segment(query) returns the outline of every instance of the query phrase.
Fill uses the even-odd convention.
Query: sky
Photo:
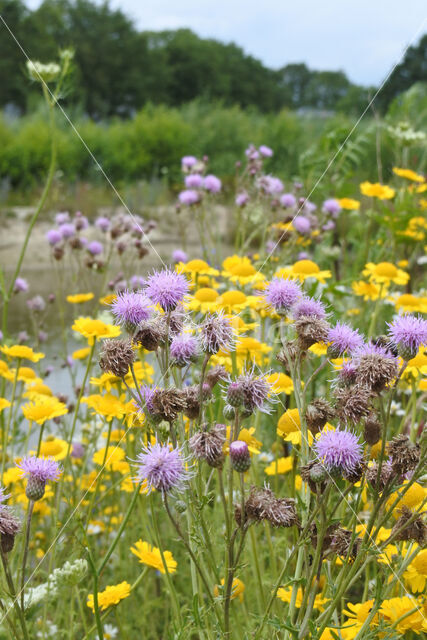
[[[232,41],[271,68],[279,68],[293,62],[305,62],[311,69],[334,70],[344,70],[353,83],[378,86],[402,56],[406,46],[417,42],[423,33],[427,33],[427,0],[164,0],[110,0],[110,5],[121,10],[135,21],[139,29],[156,30],[173,29],[188,27],[203,37],[211,37],[224,42]],[[40,0],[27,0],[27,5],[33,8],[40,4]]]

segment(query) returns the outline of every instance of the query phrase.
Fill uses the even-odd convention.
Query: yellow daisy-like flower
[[[31,400],[37,400],[41,396],[45,396],[52,397],[53,393],[49,386],[45,384],[40,380],[36,380],[35,382],[31,382],[27,387],[27,391],[22,396]]]
[[[231,290],[223,293],[216,301],[217,308],[222,309],[228,313],[230,313],[233,311],[240,311],[248,307],[248,300],[246,295],[242,291],[236,290]]]
[[[103,448],[95,452],[92,458],[93,462],[101,466],[105,464],[106,469],[113,471],[127,471],[129,467],[125,460],[125,451],[117,446],[110,446],[107,448]],[[127,465],[125,470],[124,464]]]
[[[422,346],[415,357],[408,361],[407,366],[404,372],[404,376],[413,375],[411,376],[417,377],[420,375],[427,375],[427,353]]]
[[[427,297],[417,297],[412,294],[402,294],[395,299],[394,303],[398,311],[402,311],[406,313],[427,313]]]
[[[11,406],[11,404],[6,398],[0,397],[0,413],[6,408],[7,408]]]
[[[27,420],[35,422],[40,425],[43,425],[47,420],[62,416],[68,413],[67,406],[54,397],[43,396],[31,404],[31,402],[22,406],[22,412]]]
[[[276,372],[267,376],[266,377],[267,382],[272,385],[272,393],[276,394],[285,393],[289,395],[293,392],[294,388],[293,382],[291,378],[287,375],[283,373]]]
[[[278,589],[276,597],[284,602],[289,603],[291,602],[292,592],[293,591],[292,587],[282,587]],[[315,597],[313,608],[323,612],[324,606],[330,600],[322,597],[320,594]],[[303,592],[302,588],[298,588],[297,593],[295,607],[300,608],[302,603],[303,597]]]
[[[278,270],[275,275],[277,277],[292,278],[296,278],[303,282],[308,278],[313,278],[324,284],[326,279],[330,278],[332,275],[330,270],[321,270],[317,264],[310,260],[300,260],[295,262],[292,266],[283,268]]]
[[[384,600],[378,612],[385,617],[391,624],[396,624],[395,628],[397,632],[403,635],[410,629],[416,633],[422,630],[425,623],[425,618],[422,606],[414,597],[410,596],[392,598],[388,600]],[[413,610],[412,614],[408,613]]]
[[[248,257],[244,257],[239,261],[227,262],[227,258],[222,265],[228,264],[228,267],[221,273],[231,281],[242,285],[258,283],[266,279],[262,273],[258,272],[251,262]]]
[[[388,285],[392,282],[399,285],[406,285],[410,278],[408,273],[388,262],[382,262],[377,264],[371,263],[367,263],[362,273],[366,276],[370,278],[370,280],[377,284],[383,284]]]
[[[238,597],[241,603],[243,601],[243,595],[245,588],[244,584],[239,578],[234,578],[232,583],[231,598],[232,600]],[[219,591],[218,585],[215,585],[214,590],[214,596],[219,598],[220,589]],[[225,583],[225,579],[221,579],[221,583],[222,591]]]
[[[345,210],[359,210],[360,208],[360,202],[357,200],[349,198],[342,198],[337,200],[341,208]]]
[[[238,363],[241,367],[247,359],[258,364],[263,364],[266,355],[270,353],[273,347],[261,342],[254,338],[249,336],[242,336],[238,338],[235,349]]]
[[[387,288],[383,286],[383,287],[377,285],[372,282],[359,281],[352,283],[352,288],[356,296],[363,296],[364,300],[376,300],[381,297],[382,298],[386,297],[387,293]]]
[[[87,338],[90,346],[92,346],[96,338],[100,339],[107,338],[113,338],[120,335],[120,327],[113,325],[107,324],[100,320],[87,317],[79,317],[72,326],[72,329]]]
[[[163,563],[160,551],[157,547],[152,546],[147,542],[139,540],[129,550],[138,557],[141,563],[154,568],[164,574],[167,572]],[[169,551],[164,551],[163,554],[165,562],[167,567],[168,573],[175,573],[177,568],[177,563],[174,559],[172,553]]]
[[[30,383],[35,381],[38,379],[37,375],[35,371],[29,367],[20,367],[18,373],[17,379],[18,381],[22,381],[26,383]],[[12,371],[13,375],[15,375],[16,371],[14,368]]]
[[[72,304],[78,304],[86,302],[92,300],[94,297],[94,293],[90,292],[88,293],[84,293],[69,295],[66,298],[67,302],[68,302]]]
[[[271,462],[264,470],[266,474],[270,476],[288,473],[288,472],[292,470],[293,466],[293,459],[292,455],[287,457],[282,457]]]
[[[46,440],[42,441],[40,449],[40,455],[43,456],[52,458],[57,461],[63,460],[67,455],[68,447],[68,443],[64,440],[57,438],[53,436],[48,436]]]
[[[421,175],[416,173],[416,172],[409,169],[405,169],[394,167],[393,168],[393,173],[398,176],[401,177],[405,178],[411,181],[421,183],[425,181],[424,177]]]
[[[108,306],[112,304],[117,297],[117,294],[115,293],[111,293],[99,298],[99,302],[105,306]]]
[[[9,368],[6,362],[0,360],[0,377],[2,377],[6,379],[7,380],[11,381],[14,379],[14,375],[10,369]]]
[[[185,263],[178,263],[176,266],[176,271],[180,273],[185,273],[190,274],[193,278],[199,275],[205,275],[214,276],[219,275],[218,270],[212,268],[208,263],[201,259],[195,259]]]
[[[421,591],[424,591],[427,581],[427,548],[419,552],[412,561],[403,575],[403,577],[410,587],[413,593]]]
[[[8,358],[13,358],[26,359],[32,362],[36,363],[41,359],[45,357],[45,354],[38,352],[34,352],[32,348],[25,345],[14,345],[10,347],[3,345],[0,349]]]
[[[319,356],[326,355],[327,353],[327,345],[323,343],[314,343],[309,349],[309,351],[313,353],[314,355]]]
[[[362,194],[368,196],[372,197],[376,197],[382,200],[388,199],[392,199],[395,194],[395,190],[387,185],[382,185],[379,183],[371,183],[366,181],[360,184],[360,190]]]
[[[342,632],[345,640],[352,640],[357,635],[370,613],[374,602],[373,600],[369,600],[362,603],[353,604],[349,602],[347,604],[347,610],[343,609],[343,614],[352,621],[352,625],[348,627],[346,626]],[[378,619],[378,614],[376,614],[371,622],[371,625],[377,624]]]
[[[254,437],[255,429],[254,427],[248,428],[250,429],[244,428],[240,430],[237,439],[246,442],[246,443],[251,454],[256,454],[257,456],[260,452],[262,447],[262,443]],[[226,439],[223,448],[224,453],[228,455],[229,449],[230,431],[231,427],[227,425],[226,434]]]
[[[279,418],[277,429],[277,434],[285,440],[285,441],[290,442],[295,445],[300,445],[302,440],[301,423],[298,408],[293,409],[289,409]],[[313,436],[309,430],[308,432],[308,441],[311,446],[313,440]]]
[[[86,404],[95,411],[94,413],[104,416],[108,422],[114,418],[121,419],[125,413],[125,407],[121,398],[109,393],[104,395],[94,394],[82,398],[81,402]]]
[[[116,585],[109,586],[103,591],[98,593],[98,606],[103,611],[113,605],[117,605],[122,600],[128,597],[131,592],[130,584],[126,580]],[[88,594],[87,606],[94,611],[94,599],[93,594]]]
[[[77,350],[72,353],[72,358],[75,360],[81,360],[86,359],[89,355],[91,350],[90,347],[85,347]]]
[[[191,310],[198,311],[205,313],[215,311],[217,307],[216,302],[219,296],[218,292],[214,289],[209,287],[202,287],[196,291],[186,306]]]
[[[401,498],[397,503],[393,511],[393,515],[397,518],[399,517],[402,507],[405,506],[410,509],[417,508],[423,501],[427,493],[427,489],[415,481],[403,495],[403,491],[408,483],[410,481],[405,481],[401,488],[391,494],[387,504],[390,509],[396,499],[401,496]]]

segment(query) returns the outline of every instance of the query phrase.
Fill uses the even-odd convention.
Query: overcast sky
[[[427,0],[111,0],[111,6],[121,9],[134,19],[140,29],[160,30],[189,27],[201,36],[215,38],[225,42],[233,41],[272,68],[277,68],[292,62],[304,62],[313,69],[344,70],[353,82],[366,85],[378,85],[401,57],[405,48],[409,43],[418,41],[421,35],[427,31]],[[40,4],[40,0],[27,0],[27,6],[35,7]]]

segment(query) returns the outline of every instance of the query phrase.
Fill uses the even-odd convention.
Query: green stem
[[[19,605],[13,580],[10,570],[7,558],[7,554],[3,550],[2,545],[0,545],[0,552],[7,583],[9,588],[12,599],[12,604],[14,608],[20,623],[22,629],[24,640],[30,640],[23,611]]]
[[[22,565],[21,586],[20,599],[21,597],[21,608],[24,612],[24,601],[25,579],[25,575],[29,546],[30,534],[31,526],[31,522],[34,506],[34,501],[30,499],[28,505],[27,515],[26,522],[25,541],[23,559]]]

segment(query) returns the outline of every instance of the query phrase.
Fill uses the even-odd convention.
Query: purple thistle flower
[[[155,414],[155,409],[152,402],[154,395],[158,388],[154,386],[153,388],[148,385],[142,385],[139,390],[141,396],[144,401],[143,405],[140,400],[135,400],[135,404],[139,411],[144,411],[146,409],[147,413],[151,414]]]
[[[75,217],[74,223],[75,223],[76,230],[80,231],[88,228],[89,227],[89,223],[87,218],[86,218],[80,211],[76,212]]]
[[[136,291],[140,289],[145,286],[145,279],[141,276],[137,275],[133,275],[130,279],[130,286],[133,291]]]
[[[293,219],[292,224],[296,231],[302,234],[306,234],[310,232],[311,227],[311,223],[309,219],[307,217],[299,215]]]
[[[185,483],[191,475],[185,468],[186,460],[183,456],[180,448],[171,449],[168,445],[162,445],[157,443],[153,445],[144,446],[141,453],[137,457],[138,466],[137,477],[140,482],[146,480],[148,493],[155,489],[163,493],[167,493],[173,490],[178,491],[182,491]]]
[[[188,190],[184,190],[179,193],[178,198],[180,203],[185,205],[190,206],[199,202],[200,198],[200,197],[199,193],[191,189],[186,189]]]
[[[154,303],[160,305],[164,311],[170,311],[176,308],[188,292],[189,288],[188,282],[185,276],[166,268],[160,271],[156,271],[148,277],[145,292]]]
[[[353,471],[362,461],[362,445],[360,444],[356,435],[350,431],[337,429],[336,431],[327,430],[322,431],[318,440],[314,443],[313,447],[319,460],[329,472],[343,472],[347,473]]]
[[[291,193],[284,193],[280,198],[280,204],[285,208],[291,208],[295,206],[296,204],[296,200],[295,196]]]
[[[273,151],[271,148],[265,145],[260,145],[259,150],[260,154],[265,157],[272,157],[274,152]]]
[[[200,353],[200,345],[198,339],[194,336],[188,333],[180,333],[173,338],[170,347],[170,355],[175,364],[181,367],[185,366],[192,362],[196,361]]]
[[[110,219],[104,216],[99,216],[95,221],[95,226],[103,232],[107,232],[109,229],[111,225],[111,223]]]
[[[388,323],[389,330],[388,332],[393,342],[397,347],[402,358],[408,360],[416,356],[421,345],[427,344],[427,320],[410,314],[397,317],[392,323]]]
[[[186,252],[180,249],[177,249],[173,251],[172,256],[173,262],[176,263],[182,262],[184,263],[188,262],[188,256]]]
[[[352,360],[346,360],[342,365],[338,372],[336,381],[338,385],[347,386],[354,384],[356,380],[357,370],[356,366]]]
[[[143,292],[139,291],[135,292],[131,291],[123,291],[125,292],[118,293],[116,298],[111,305],[111,311],[118,323],[123,325],[127,325],[132,329],[142,321],[146,320],[150,317],[152,309],[152,305],[150,300]]]
[[[277,277],[274,277],[264,290],[263,295],[266,301],[275,311],[279,313],[288,311],[297,301],[302,295],[300,287],[294,280]]]
[[[203,185],[203,178],[200,174],[196,173],[192,173],[194,174],[190,174],[185,177],[185,186],[189,189],[194,189],[201,188]]]
[[[237,472],[242,473],[246,472],[250,467],[251,463],[251,459],[249,449],[247,444],[245,441],[237,440],[231,443],[229,450],[230,458],[232,466]]]
[[[87,250],[88,250],[90,254],[94,256],[99,255],[103,252],[103,244],[97,241],[91,241],[87,246]]]
[[[65,222],[59,225],[59,232],[64,239],[70,238],[74,236],[76,232],[76,231],[75,227],[73,223]]]
[[[242,192],[237,195],[235,199],[235,204],[240,207],[242,207],[246,205],[249,200],[249,196],[246,192]]]
[[[205,177],[203,183],[204,189],[212,193],[217,193],[221,190],[222,186],[221,180],[215,176],[211,174]]]
[[[259,186],[267,193],[271,195],[276,195],[283,191],[284,186],[282,182],[279,178],[272,176],[267,175],[260,178],[259,182]]]
[[[259,153],[258,151],[252,143],[245,151],[245,155],[247,156],[249,160],[254,160],[258,159],[259,155]]]
[[[70,221],[70,217],[68,212],[60,212],[55,215],[55,221],[58,226],[59,226]]]
[[[329,220],[327,223],[322,226],[322,230],[325,231],[330,231],[334,229],[336,225],[335,224],[332,220]]]
[[[325,307],[321,301],[313,298],[308,297],[304,297],[295,304],[292,308],[292,315],[295,320],[303,316],[308,317],[313,317],[321,319],[326,319],[326,314]]]
[[[60,231],[55,229],[52,229],[48,230],[45,237],[50,245],[53,246],[61,242],[63,238],[63,237]]]
[[[29,286],[27,281],[23,278],[19,277],[15,279],[14,287],[14,291],[15,293],[22,292],[26,292],[29,290]]]
[[[303,251],[298,253],[297,258],[299,260],[309,260],[310,258],[310,256],[308,252]]]
[[[254,375],[254,371],[252,370],[244,373],[237,377],[236,381],[240,386],[243,399],[243,405],[246,410],[253,413],[257,409],[267,414],[269,410],[265,403],[268,399],[271,393],[272,386],[263,375],[259,376]]]
[[[308,213],[313,213],[317,208],[317,206],[309,200],[302,198],[300,202],[303,206],[303,209]]]
[[[330,329],[327,338],[327,342],[331,343],[329,347],[329,352],[331,357],[340,357],[346,352],[351,354],[363,345],[363,338],[356,329],[354,330],[346,324],[338,322],[334,327]]]
[[[331,214],[333,217],[337,217],[341,210],[341,207],[339,203],[336,199],[333,198],[325,200],[322,206],[322,210],[323,212]]]
[[[17,466],[23,471],[23,475],[28,475],[28,480],[26,488],[26,495],[29,500],[37,501],[41,499],[45,492],[45,486],[48,481],[58,481],[62,470],[59,464],[52,458],[30,456],[22,459]]]
[[[193,156],[184,156],[181,160],[181,164],[183,168],[188,168],[186,169],[193,167],[197,162],[197,158]]]
[[[225,352],[230,351],[234,344],[235,338],[235,334],[230,319],[223,315],[223,313],[207,314],[200,328],[200,337],[202,349],[205,353],[215,354],[221,350]]]

